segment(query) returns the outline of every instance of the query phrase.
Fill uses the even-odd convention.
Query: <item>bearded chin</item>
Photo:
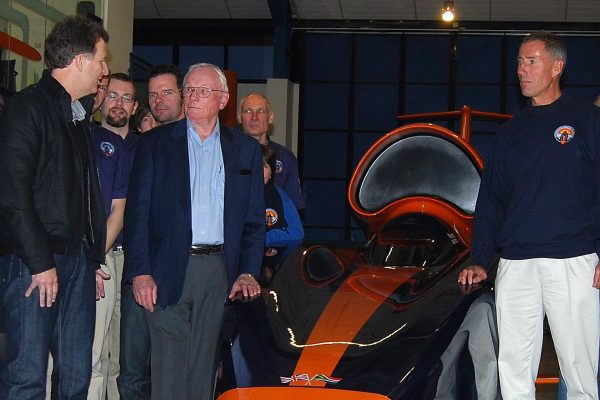
[[[126,117],[119,118],[115,118],[110,115],[106,115],[106,120],[107,124],[113,127],[119,128],[125,126],[128,122]]]

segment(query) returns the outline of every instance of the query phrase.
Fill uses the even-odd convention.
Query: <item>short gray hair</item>
[[[185,76],[183,82],[184,87],[186,85],[189,74],[195,69],[198,68],[207,68],[212,70],[218,74],[221,84],[221,88],[224,92],[228,92],[228,86],[226,77],[223,71],[217,66],[213,64],[207,63],[197,63],[189,67],[188,71]]]
[[[528,43],[534,41],[541,41],[544,45],[546,51],[556,60],[562,60],[566,67],[567,55],[567,50],[566,46],[561,38],[557,35],[553,33],[545,31],[536,31],[538,32],[533,32],[525,36],[522,40],[521,44]]]

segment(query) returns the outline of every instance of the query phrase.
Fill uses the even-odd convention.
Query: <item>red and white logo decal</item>
[[[280,380],[282,384],[291,383],[302,381],[306,381],[305,386],[310,386],[312,381],[321,381],[330,384],[335,384],[339,383],[342,379],[340,378],[330,377],[324,374],[315,374],[312,378],[307,374],[296,374],[289,377],[284,376],[280,376]]]
[[[554,136],[556,140],[560,143],[564,145],[565,144],[572,140],[575,134],[575,129],[572,127],[568,125],[564,125],[557,128],[554,132]]]

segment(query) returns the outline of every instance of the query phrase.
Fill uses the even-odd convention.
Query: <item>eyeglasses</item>
[[[262,108],[255,109],[249,108],[248,108],[241,110],[242,114],[248,115],[252,115],[256,113],[258,115],[265,115],[267,114],[267,110]]]
[[[183,93],[185,97],[189,97],[193,94],[195,94],[202,98],[206,98],[210,96],[212,92],[226,92],[223,90],[213,89],[206,87],[194,87],[188,86],[183,88]]]
[[[134,96],[129,94],[125,94],[121,96],[114,92],[109,92],[107,95],[106,99],[111,101],[115,101],[115,102],[119,99],[120,99],[125,103],[131,103],[135,101]]]
[[[149,92],[148,95],[149,99],[152,100],[156,99],[159,95],[163,95],[161,96],[165,98],[170,98],[174,96],[178,91],[171,89],[165,89],[167,90],[162,90],[160,93],[156,92]]]

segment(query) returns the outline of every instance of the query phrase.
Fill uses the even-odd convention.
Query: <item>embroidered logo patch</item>
[[[275,210],[271,208],[267,208],[266,211],[266,224],[269,228],[270,227],[276,224],[278,220],[278,214]]]
[[[558,128],[554,131],[554,136],[557,141],[563,145],[571,141],[575,134],[575,129],[572,127],[567,125],[563,125]]]
[[[276,165],[276,171],[274,171],[278,174],[282,172],[283,168],[283,164],[280,160],[276,160],[275,167]]]
[[[115,150],[115,149],[112,143],[108,142],[101,142],[100,144],[100,148],[102,153],[105,157],[109,157],[113,155]]]

